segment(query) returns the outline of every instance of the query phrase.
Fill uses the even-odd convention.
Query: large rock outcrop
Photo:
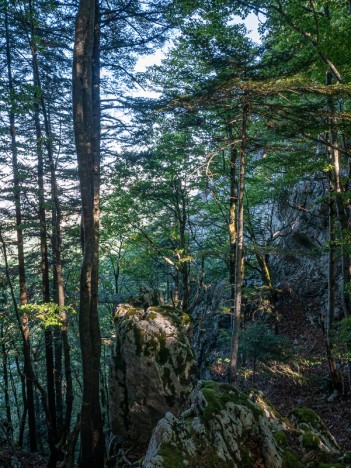
[[[122,441],[126,441],[134,443],[144,443],[148,441],[155,426],[161,417],[168,411],[178,414],[183,410],[188,397],[194,386],[197,376],[197,370],[193,352],[187,332],[190,324],[190,317],[181,311],[170,307],[150,307],[146,310],[126,304],[118,307],[115,316],[116,338],[115,353],[111,360],[109,381],[110,401],[110,419],[112,432]]]
[[[320,419],[312,410],[300,408],[292,411],[290,419],[283,419],[259,391],[248,395],[235,390],[230,386],[209,381],[199,383],[190,398],[191,403],[190,408],[177,418],[170,412],[159,422],[153,433],[146,456],[143,463],[143,468],[152,468],[209,467],[214,468],[241,467],[298,468],[319,466],[321,461],[328,463],[342,463],[336,466],[346,466],[350,462],[349,455],[343,455],[334,439],[325,427]]]
[[[328,212],[327,195],[329,187],[325,178],[321,177],[317,180],[301,181],[291,188],[282,193],[279,202],[264,208],[267,213],[271,212],[271,219],[266,221],[271,227],[270,232],[273,237],[271,261],[271,271],[275,287],[284,290],[284,286],[288,286],[293,295],[303,301],[306,309],[311,311],[310,319],[318,323],[320,313],[326,313],[328,301],[328,254],[327,247],[329,239],[328,228]],[[336,270],[338,290],[335,312],[336,316],[342,317],[341,296],[342,287],[340,272],[340,263],[337,259]]]

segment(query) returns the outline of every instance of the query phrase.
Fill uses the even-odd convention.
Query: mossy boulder
[[[335,439],[331,435],[320,418],[314,411],[309,408],[296,408],[289,412],[289,418],[300,431],[301,432],[300,439],[301,442],[306,448],[315,449],[319,448],[328,452],[339,451],[340,449]]]
[[[283,419],[261,392],[254,391],[249,394],[240,392],[229,385],[208,381],[199,383],[190,396],[190,407],[178,417],[169,412],[160,420],[153,433],[143,464],[144,468],[213,467],[224,468],[265,466],[271,468],[295,468],[308,466],[313,467],[324,460],[338,462],[343,457],[333,438],[324,427],[323,444],[319,444],[321,434],[313,432],[313,427],[303,429],[287,418]],[[314,424],[318,426],[322,423],[317,415],[312,412]]]
[[[109,380],[111,431],[122,440],[134,443],[144,443],[148,441],[155,426],[161,417],[168,411],[178,414],[183,410],[188,397],[194,386],[197,379],[197,369],[191,344],[187,332],[190,321],[189,317],[180,310],[164,306],[150,307],[146,310],[127,304],[118,306],[115,316],[116,340],[115,351],[111,360]]]

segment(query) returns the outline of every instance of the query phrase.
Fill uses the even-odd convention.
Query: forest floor
[[[351,451],[351,399],[350,394],[346,397],[333,392],[328,385],[328,366],[326,358],[326,349],[322,329],[312,324],[307,318],[306,305],[297,300],[293,302],[288,301],[281,311],[280,333],[290,338],[296,350],[294,358],[284,364],[271,363],[267,365],[261,364],[255,378],[250,367],[241,370],[240,390],[247,390],[253,386],[264,392],[264,393],[283,416],[287,416],[290,410],[296,407],[308,407],[314,410],[321,418],[340,446],[345,451]]]
[[[6,467],[6,468],[10,467],[35,468],[43,468],[47,467],[47,462],[42,456],[37,453],[29,453],[11,446],[5,444],[0,446],[0,468]]]

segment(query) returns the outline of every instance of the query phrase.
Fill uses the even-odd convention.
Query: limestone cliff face
[[[193,351],[186,331],[190,324],[190,317],[179,310],[169,307],[150,307],[146,310],[126,304],[118,307],[115,316],[116,340],[115,352],[110,365],[109,385],[110,397],[110,418],[112,432],[122,440],[126,440],[130,442],[147,442],[151,436],[152,430],[160,418],[168,411],[178,414],[183,410],[187,399],[195,384],[197,377],[197,371]]]
[[[199,383],[190,398],[190,407],[179,418],[168,412],[159,422],[153,433],[146,456],[143,463],[144,468],[212,467],[217,468],[265,466],[271,468],[298,468],[320,466],[320,462],[331,463],[349,461],[349,455],[342,454],[334,439],[327,430],[320,419],[312,410],[300,408],[293,411],[290,419],[283,419],[259,391],[249,395],[239,392],[228,385],[208,381]]]
[[[328,266],[328,255],[327,244],[329,240],[328,225],[328,188],[325,180],[315,181],[311,180],[298,183],[292,190],[286,192],[278,203],[268,209],[271,213],[270,224],[270,235],[275,236],[271,241],[272,253],[270,257],[270,265],[275,287],[279,289],[287,286],[290,291],[302,300],[307,307],[314,308],[323,314],[327,310]],[[336,315],[342,314],[340,302],[340,297],[338,297]],[[340,278],[340,264],[337,262],[337,279]],[[341,290],[341,284],[339,284],[339,294]]]

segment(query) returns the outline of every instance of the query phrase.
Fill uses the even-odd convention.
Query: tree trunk
[[[17,419],[18,423],[21,419],[20,406],[18,397],[17,390],[12,371],[12,364],[9,360],[9,365],[8,370],[11,387],[14,401]],[[13,409],[13,404],[12,407]]]
[[[50,295],[49,274],[47,240],[46,215],[45,209],[44,188],[44,178],[43,159],[41,143],[42,138],[40,126],[39,111],[39,107],[35,103],[34,114],[34,119],[36,130],[37,146],[38,168],[39,215],[40,231],[41,267],[43,303],[50,303]],[[48,441],[50,449],[50,458],[48,466],[56,466],[57,453],[56,445],[57,441],[56,420],[55,388],[54,383],[54,377],[55,373],[54,368],[53,342],[52,331],[52,327],[45,327],[44,335],[45,341],[46,374],[47,386],[48,409],[50,414],[50,424],[48,424]],[[36,79],[34,79],[34,84],[38,90],[38,84]],[[37,102],[37,95],[34,100]]]
[[[41,85],[35,38],[36,34],[31,0],[29,3],[31,16],[31,43],[34,83],[38,93],[36,102],[40,104],[44,121],[45,141],[50,170],[51,197],[53,202],[52,215],[52,240],[54,280],[54,298],[60,309],[62,328],[55,327],[55,352],[53,356],[52,341],[52,330],[46,330],[46,338],[47,348],[50,348],[49,367],[56,370],[51,374],[56,378],[48,380],[48,391],[49,409],[52,417],[55,434],[55,448],[59,440],[64,444],[70,428],[73,399],[73,390],[70,357],[70,347],[68,342],[66,313],[64,308],[65,304],[61,252],[62,239],[61,232],[61,212],[52,141],[50,115],[47,109]],[[62,376],[62,348],[63,348],[66,388],[66,410],[64,415],[63,405]],[[44,232],[41,233],[42,245],[42,259],[44,256],[44,238],[46,240],[45,210],[41,210],[41,225]],[[39,116],[39,104],[35,108],[37,139],[39,143],[41,134]],[[40,179],[43,175],[38,162],[39,193],[43,192],[44,186]],[[48,285],[48,268],[46,267],[42,283]],[[42,149],[40,145],[38,153],[42,166]],[[44,292],[45,297],[49,298],[49,292]],[[56,453],[57,459],[62,458],[60,454]],[[47,259],[47,244],[46,246],[46,261]],[[44,202],[43,196],[40,205]],[[58,452],[56,447],[53,452]]]
[[[171,292],[171,297],[172,303],[174,307],[179,307],[179,270],[177,269],[176,268],[174,274],[172,274],[173,284],[174,285]]]
[[[340,390],[340,378],[332,352],[331,333],[333,327],[335,303],[335,289],[336,285],[335,278],[335,232],[334,228],[335,210],[335,204],[332,196],[333,186],[330,180],[329,201],[329,211],[328,215],[329,221],[329,244],[328,279],[328,310],[326,320],[326,327],[322,321],[322,330],[325,341],[327,358],[331,382],[334,389]]]
[[[350,227],[348,221],[348,217],[349,201],[344,202],[343,188],[341,183],[340,172],[340,164],[338,140],[338,129],[336,125],[336,112],[334,103],[332,97],[328,97],[328,103],[330,134],[329,133],[331,161],[332,163],[331,179],[333,186],[335,201],[335,206],[337,218],[340,227],[341,237],[341,259],[343,286],[342,304],[345,318],[349,316],[351,312],[350,308],[351,306],[350,292],[351,282],[351,259],[348,250],[348,236],[350,231]],[[332,82],[332,77],[331,73],[327,73],[326,84],[331,86]]]
[[[188,257],[189,253],[188,245],[186,237],[187,216],[186,197],[186,193],[179,179],[173,179],[174,189],[174,201],[175,219],[178,225],[179,231],[179,248],[177,252],[177,255],[179,263],[178,271],[180,272],[181,282],[180,284],[181,288],[181,303],[183,311],[187,311],[189,307],[190,297],[190,291],[189,264],[188,260],[182,261],[184,258]]]
[[[101,342],[98,314],[98,274],[99,220],[100,158],[100,105],[99,82],[99,5],[98,0],[80,0],[76,23],[73,72],[73,104],[74,126],[82,206],[82,224],[84,241],[83,260],[80,278],[79,328],[82,358],[83,382],[83,400],[80,421],[80,434],[81,446],[79,463],[80,467],[102,467],[104,462],[104,443],[103,428],[99,396],[99,385]]]
[[[235,269],[236,247],[236,239],[237,235],[236,230],[236,209],[237,201],[236,178],[237,150],[232,144],[233,138],[231,126],[229,131],[230,143],[230,189],[229,212],[229,221],[228,225],[229,241],[229,274],[230,296],[230,307],[232,326],[233,324],[235,313]]]
[[[14,106],[14,90],[12,74],[12,66],[10,42],[10,37],[7,12],[5,9],[6,56],[7,61],[8,85],[10,98],[9,113],[9,118],[11,142],[13,177],[13,187],[15,207],[17,244],[17,252],[19,279],[20,301],[21,305],[27,305],[27,294],[25,272],[25,263],[22,224],[22,218],[20,192],[20,177],[19,173],[16,134]],[[37,451],[37,445],[35,415],[35,408],[33,386],[29,333],[29,324],[27,315],[24,313],[22,317],[22,323],[19,323],[23,343],[24,365],[24,372],[26,380],[29,433],[30,451]]]
[[[332,97],[328,97],[328,102],[329,120],[330,132],[329,136],[330,144],[329,151],[332,164],[332,168],[330,176],[330,181],[333,188],[335,204],[335,210],[340,229],[340,236],[341,264],[343,288],[342,297],[342,305],[345,318],[349,317],[351,313],[351,300],[350,296],[351,280],[351,257],[349,251],[349,244],[350,226],[348,221],[349,203],[349,199],[345,200],[340,175],[340,165],[338,139],[338,129],[336,123],[336,109]],[[351,391],[351,362],[348,362],[348,369],[349,387]],[[329,71],[326,78],[326,85],[332,85],[332,75]],[[327,339],[327,349],[329,345]]]
[[[230,365],[230,378],[231,382],[235,387],[237,376],[237,369],[240,327],[241,317],[242,290],[244,275],[244,267],[243,263],[244,259],[244,200],[245,178],[245,164],[246,142],[247,116],[248,109],[246,103],[243,104],[242,124],[241,135],[240,158],[239,186],[238,195],[238,210],[237,225],[236,248],[235,271],[235,291],[234,314],[232,337],[232,353]]]
[[[279,316],[278,309],[276,303],[276,293],[274,289],[270,273],[270,270],[268,260],[264,254],[257,252],[256,254],[256,258],[261,270],[262,279],[269,292],[269,299],[272,313],[274,320],[274,324],[275,334],[278,335],[279,333]],[[255,242],[255,235],[253,230],[252,230],[254,242]]]
[[[187,261],[182,261],[180,267],[181,271],[182,285],[182,309],[187,312],[189,308],[190,298],[190,274],[189,267],[190,263]],[[187,220],[185,195],[181,190],[181,205],[180,224],[179,222],[180,230],[180,248],[183,257],[187,257],[189,255],[188,246],[186,238],[186,218]]]
[[[0,326],[1,349],[2,353],[3,374],[3,378],[4,396],[6,412],[6,420],[7,436],[8,440],[12,442],[12,436],[13,432],[11,410],[10,396],[9,385],[8,360],[8,356],[5,344],[4,338],[4,326],[3,321]]]

